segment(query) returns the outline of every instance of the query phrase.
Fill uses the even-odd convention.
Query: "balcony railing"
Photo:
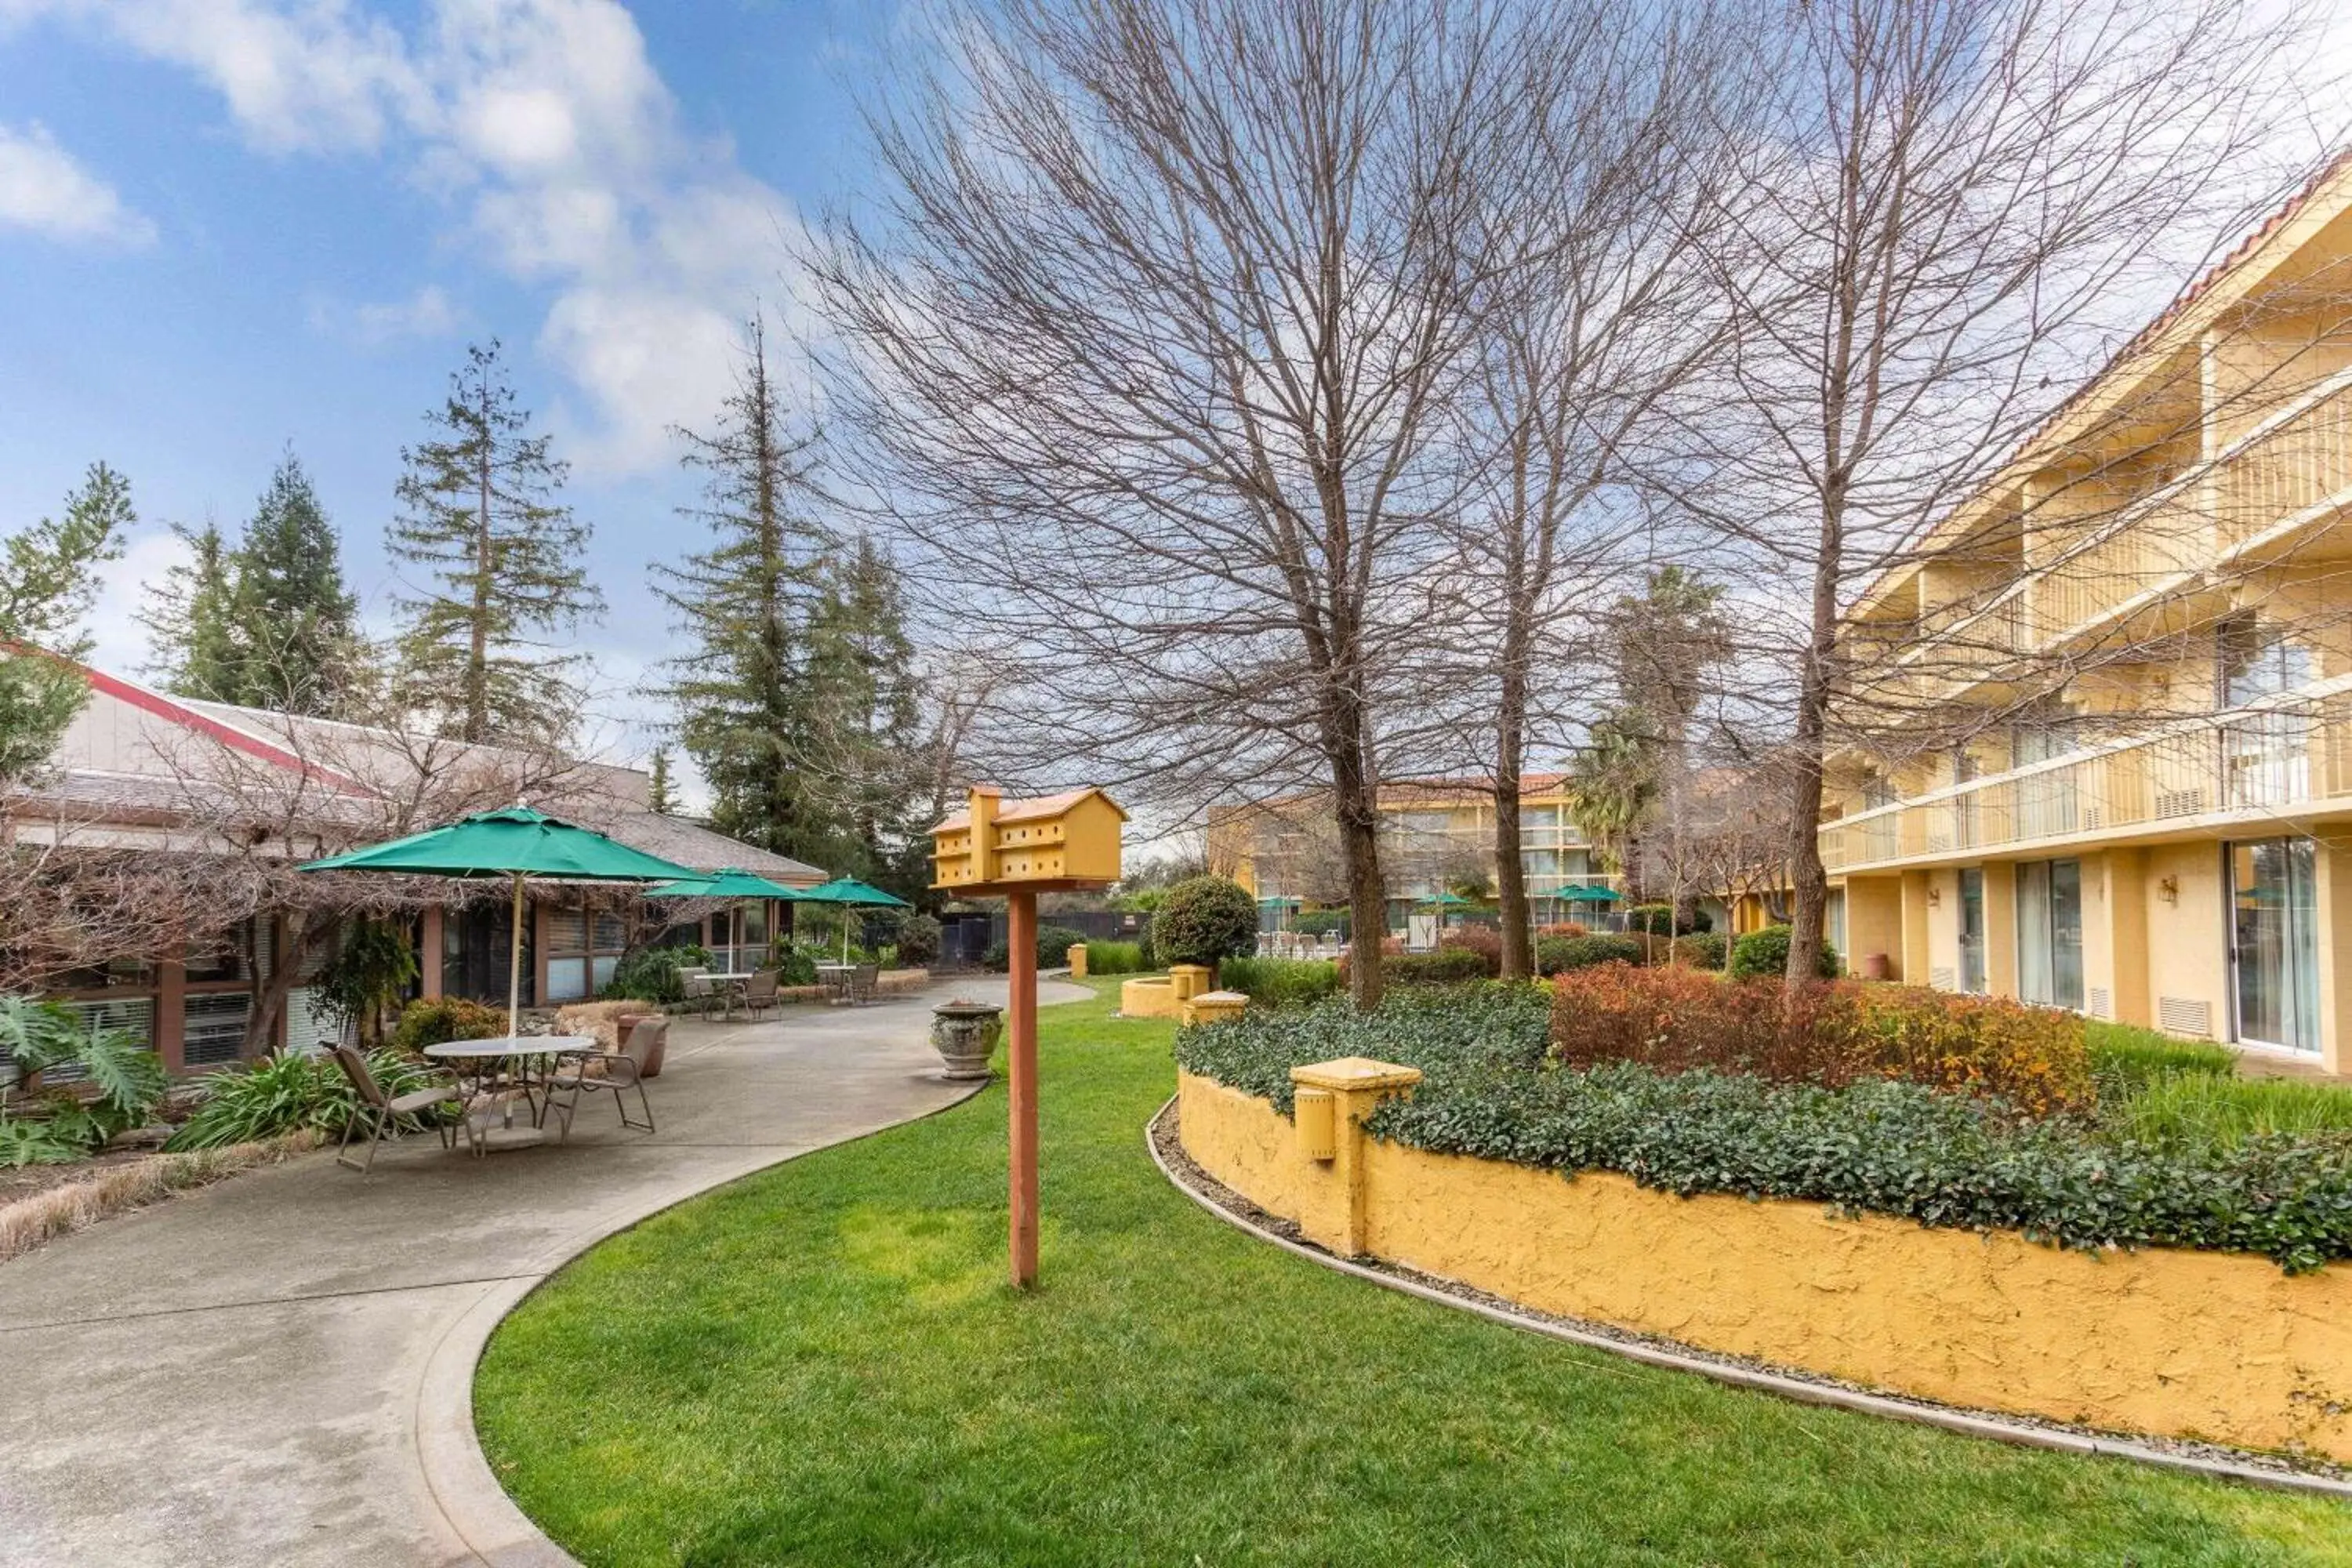
[[[1823,825],[1818,838],[1825,865],[1838,870],[2044,843],[2116,837],[2179,826],[2205,818],[2256,817],[2321,801],[2352,796],[2352,679],[2339,678],[2290,696],[1978,780]]]
[[[2197,465],[2101,521],[2053,559],[2025,568],[2014,584],[1971,614],[1950,616],[1896,657],[1895,665],[1916,668],[1903,685],[1906,693],[1948,695],[1996,673],[2018,655],[2077,635],[2138,598],[2179,584],[2205,566],[2224,564],[2231,552],[2295,530],[2325,514],[2319,510],[2352,490],[2352,370],[2317,383],[2241,437],[2209,463]]]

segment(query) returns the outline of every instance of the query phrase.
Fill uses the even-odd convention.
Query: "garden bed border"
[[[2240,1458],[2215,1456],[2235,1452],[2210,1443],[2163,1447],[2058,1422],[1962,1408],[1915,1396],[1881,1394],[1804,1371],[1748,1362],[1653,1335],[1582,1325],[1577,1321],[1528,1309],[1450,1280],[1375,1259],[1358,1261],[1279,1233],[1252,1216],[1267,1212],[1200,1167],[1180,1142],[1181,1094],[1172,1094],[1142,1129],[1147,1152],[1170,1184],[1215,1216],[1258,1239],[1337,1272],[1517,1329],[1643,1363],[1799,1401],[1898,1419],[2022,1447],[2109,1458],[2273,1489],[2352,1500],[2352,1480],[2301,1469],[2249,1452]],[[1171,1164],[1160,1143],[1163,1123],[1190,1173],[1181,1173]]]

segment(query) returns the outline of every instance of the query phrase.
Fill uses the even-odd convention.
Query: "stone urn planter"
[[[987,1079],[990,1075],[989,1060],[1003,1036],[1002,1009],[992,1005],[963,1000],[950,1000],[935,1007],[929,1038],[944,1062],[944,1077],[951,1081]]]

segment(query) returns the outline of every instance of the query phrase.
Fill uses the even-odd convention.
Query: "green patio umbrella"
[[[691,869],[639,851],[602,834],[520,805],[469,816],[445,826],[301,865],[299,871],[372,871],[468,879],[509,875],[513,888],[513,945],[510,959],[509,1035],[518,1028],[524,889],[528,879],[592,881],[660,882],[699,879]]]
[[[674,882],[645,889],[646,897],[664,899],[711,899],[731,901],[740,914],[740,904],[752,900],[806,901],[810,890],[781,884],[732,867]]]
[[[839,878],[801,891],[800,901],[859,906],[910,908],[907,901],[854,878]],[[843,926],[844,963],[848,961],[848,925],[845,918]]]
[[[1606,902],[1618,901],[1622,895],[1602,884],[1567,884],[1562,890],[1570,902]]]

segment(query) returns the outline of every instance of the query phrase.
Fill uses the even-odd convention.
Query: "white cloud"
[[[89,172],[37,121],[20,132],[0,124],[0,227],[19,226],[58,240],[140,247],[152,243],[156,235],[152,222],[129,208],[110,186]]]
[[[706,421],[731,384],[735,328],[758,295],[778,293],[779,226],[794,221],[782,195],[742,173],[728,148],[688,136],[632,16],[615,0],[428,0],[422,21],[406,34],[352,0],[0,0],[0,17],[48,16],[96,31],[145,56],[186,67],[214,87],[249,144],[272,153],[380,149],[404,161],[406,177],[463,210],[461,246],[507,277],[552,289],[538,344],[576,388],[571,455],[583,468],[633,471],[669,462],[668,426]],[[352,336],[379,340],[437,329],[427,290],[404,304],[330,312]]]
[[[405,299],[343,306],[323,298],[312,300],[308,314],[312,329],[325,334],[345,338],[364,347],[375,347],[407,339],[445,337],[457,330],[458,313],[442,287],[427,284]]]

